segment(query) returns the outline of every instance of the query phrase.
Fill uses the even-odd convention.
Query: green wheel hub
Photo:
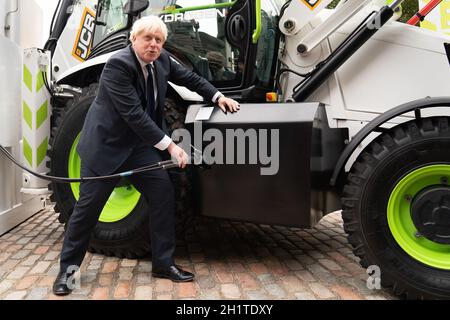
[[[387,208],[387,219],[390,230],[394,238],[400,247],[413,258],[422,263],[439,269],[450,270],[450,245],[434,242],[420,235],[413,220],[411,210],[412,204],[415,196],[425,189],[435,186],[441,186],[444,177],[447,181],[450,176],[450,165],[439,164],[437,165],[430,165],[414,170],[401,179],[396,185],[390,195]]]
[[[120,221],[131,213],[136,206],[140,198],[140,193],[131,185],[124,185],[126,186],[116,187],[110,196],[101,213],[99,220],[101,222],[110,223]],[[76,150],[80,135],[78,135],[73,144],[70,151],[68,165],[69,178],[76,178],[80,177],[81,160]],[[70,185],[74,196],[78,201],[79,195],[79,183],[72,183]]]

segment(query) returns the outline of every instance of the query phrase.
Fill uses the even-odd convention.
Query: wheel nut
[[[448,183],[448,178],[446,177],[441,177],[440,181],[441,183],[442,184],[447,185]]]
[[[418,238],[422,237],[421,233],[418,231],[417,230],[414,234],[415,237]]]
[[[286,30],[290,31],[294,28],[295,24],[296,23],[292,20],[288,20],[284,22],[284,26]]]
[[[405,198],[405,199],[407,202],[411,202],[412,201],[412,197],[410,195],[406,195]]]
[[[300,54],[305,54],[303,53],[307,52],[308,49],[307,48],[304,44],[299,44],[297,47],[297,52]]]

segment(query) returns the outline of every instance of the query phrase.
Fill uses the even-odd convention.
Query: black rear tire
[[[192,224],[194,215],[193,194],[193,176],[192,166],[188,166],[182,170],[170,170],[169,172],[172,182],[175,187],[176,209],[176,230],[179,235],[183,234],[189,227]],[[185,128],[185,118],[187,107],[182,101],[172,98],[167,98],[165,105],[165,117],[170,135],[175,130]]]
[[[431,176],[429,185],[418,190],[410,199],[406,196],[396,198],[404,210],[393,210],[387,203],[395,203],[393,196],[397,194],[397,189],[412,173],[420,177],[419,172],[439,166],[443,167],[444,172],[450,173],[450,140],[449,117],[435,117],[411,121],[395,127],[375,139],[358,158],[349,174],[342,201],[344,226],[355,255],[361,259],[360,263],[363,267],[378,266],[381,273],[381,285],[393,289],[395,294],[410,299],[450,299],[450,268],[446,258],[450,259],[450,244],[436,243],[431,244],[442,251],[435,262],[429,262],[423,258],[418,258],[416,252],[434,241],[426,239],[414,239],[413,232],[406,232],[406,240],[401,240],[398,235],[401,231],[396,230],[391,218],[403,214],[405,225],[418,225],[411,222],[415,213],[413,205],[421,193],[432,188],[438,188],[449,191],[442,198],[444,203],[439,205],[438,211],[442,212],[442,217],[450,214],[450,209],[445,203],[450,197],[450,187],[441,184],[439,178],[432,181]],[[421,181],[417,178],[413,185],[419,188]],[[406,248],[405,244],[413,244],[413,249]],[[449,233],[450,225],[443,228]]]
[[[141,196],[133,210],[122,219],[112,222],[98,222],[92,233],[88,251],[95,253],[99,253],[109,256],[136,258],[147,256],[151,251],[149,231],[150,224],[148,211],[149,209],[144,197]],[[82,128],[87,113],[98,92],[98,84],[95,83],[83,89],[81,94],[77,96],[63,109],[58,112],[49,145],[48,155],[50,159],[48,165],[51,175],[69,177],[68,166],[71,149]],[[170,175],[175,187],[177,224],[176,228],[179,233],[183,231],[192,212],[190,172],[186,171],[170,170]],[[59,213],[59,221],[66,224],[72,213],[76,200],[74,193],[69,184],[51,183],[49,189],[53,192],[51,199],[55,204],[55,212]],[[172,99],[168,98],[165,107],[166,119],[171,131],[184,126],[185,107],[181,103],[177,103]]]
[[[135,258],[146,256],[150,251],[148,205],[141,195],[136,205],[123,219],[112,222],[98,222],[92,233],[88,250],[91,252],[120,257]],[[68,167],[70,152],[78,135],[81,131],[85,118],[90,106],[97,95],[98,84],[92,84],[88,88],[84,88],[81,94],[75,97],[60,114],[59,118],[55,120],[56,124],[52,131],[52,138],[50,139],[48,155],[50,159],[49,166],[51,175],[69,177]],[[55,202],[55,212],[59,212],[59,222],[67,223],[73,210],[76,200],[74,193],[69,184],[52,183],[50,188],[53,192],[51,200]]]

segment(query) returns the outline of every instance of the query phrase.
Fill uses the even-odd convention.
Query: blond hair
[[[135,37],[143,33],[152,33],[160,31],[163,35],[164,39],[162,40],[166,41],[168,33],[166,24],[162,20],[162,19],[157,16],[150,15],[141,18],[134,22],[130,35],[130,39],[133,43]]]

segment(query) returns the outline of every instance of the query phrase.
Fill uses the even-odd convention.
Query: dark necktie
[[[156,122],[155,105],[155,95],[154,91],[153,76],[152,67],[149,63],[146,67],[148,72],[147,83],[147,112],[152,119],[152,120]]]

